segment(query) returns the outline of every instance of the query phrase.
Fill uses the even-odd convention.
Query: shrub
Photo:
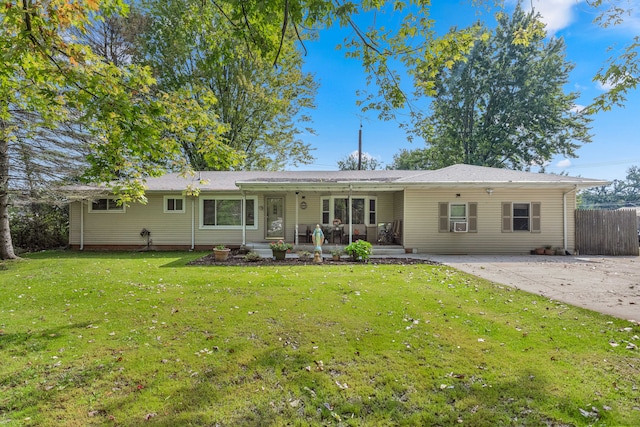
[[[358,240],[345,247],[344,251],[351,256],[354,260],[359,261],[366,261],[369,259],[372,252],[372,244],[366,241],[362,240]]]
[[[261,258],[259,254],[255,252],[251,251],[246,254],[244,258],[246,262],[257,262],[261,260]]]
[[[293,245],[289,243],[284,242],[283,240],[278,240],[280,241],[270,243],[270,249],[277,251],[289,251],[293,249]]]

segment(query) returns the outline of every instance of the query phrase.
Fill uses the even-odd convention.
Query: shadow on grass
[[[234,364],[233,357],[219,368],[206,368],[189,383],[171,392],[153,417],[154,425],[168,426],[183,425],[219,425],[223,426],[288,425],[293,419],[302,425],[326,425],[342,421],[354,425],[455,425],[461,423],[477,426],[512,425],[563,425],[544,412],[547,383],[534,369],[525,367],[516,375],[500,383],[484,384],[481,378],[471,375],[451,382],[452,386],[443,388],[437,380],[423,381],[434,376],[427,371],[413,377],[405,372],[382,371],[370,379],[369,384],[354,385],[348,373],[337,373],[328,368],[321,372],[311,361],[314,356],[303,352],[297,354],[289,349],[271,348],[263,352],[250,363],[241,363],[241,355]],[[105,414],[119,412],[143,420],[144,414],[134,414],[140,396],[130,395],[110,402],[99,411]],[[162,396],[162,390],[153,390],[155,397]],[[351,369],[359,370],[357,360]],[[370,364],[371,359],[361,363]]]
[[[93,381],[108,372],[110,368],[104,364],[94,361],[93,366],[85,360],[61,359],[41,356],[51,354],[50,342],[63,339],[69,330],[83,329],[90,325],[86,322],[81,322],[35,332],[13,333],[0,335],[0,350],[11,356],[27,357],[31,360],[22,367],[0,378],[0,387],[3,391],[0,401],[0,414],[14,414],[19,413],[21,417],[37,416],[36,410],[45,402],[54,402],[59,394],[69,387],[89,387]]]
[[[86,251],[64,250],[50,250],[35,253],[23,254],[23,257],[27,259],[37,259],[41,260],[46,259],[99,259],[122,260],[150,259],[163,260],[165,259],[169,261],[159,267],[185,267],[189,262],[204,256],[209,252],[205,251],[199,252],[175,251]]]
[[[68,330],[85,328],[91,323],[81,322],[35,332],[25,332],[4,334],[0,335],[0,351],[9,350],[20,351],[20,346],[25,352],[30,352],[37,351],[45,347],[44,341],[48,341],[61,338],[60,337],[63,333]],[[38,345],[37,342],[43,342]],[[9,347],[15,347],[13,349]]]

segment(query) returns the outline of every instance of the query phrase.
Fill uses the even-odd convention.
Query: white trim
[[[251,196],[244,198],[240,195],[236,196],[218,196],[210,195],[204,196],[200,195],[199,200],[199,229],[224,230],[241,230],[245,228],[249,230],[258,230],[258,200],[257,196]],[[254,204],[253,209],[254,225],[245,225],[246,216],[245,209],[243,209],[243,214],[241,220],[241,224],[237,225],[207,225],[203,224],[204,218],[204,200],[232,200],[239,201],[242,206],[246,206],[246,200],[253,200]]]
[[[456,230],[456,224],[460,224],[464,223],[466,225],[464,232],[468,231],[469,210],[468,202],[448,202],[448,212],[449,232],[463,232]],[[453,206],[464,206],[464,216],[452,216],[451,211]]]
[[[532,202],[511,202],[511,224],[512,232],[532,232]],[[514,221],[517,217],[514,214],[514,205],[517,204],[528,205],[528,217],[527,215],[528,222],[528,226],[527,230],[516,229],[514,226]],[[524,218],[526,217],[519,216],[518,218]]]
[[[164,195],[166,196],[163,196],[163,213],[173,214],[184,213],[186,212],[185,205],[186,201],[184,196],[183,196]],[[171,199],[172,199],[174,200],[174,207],[175,205],[175,200],[180,200],[182,201],[182,209],[178,210],[176,209],[172,210],[168,210],[167,201]]]
[[[88,213],[111,214],[121,214],[126,212],[126,206],[123,204],[114,208],[109,209],[109,202],[107,202],[107,210],[94,210],[93,205],[95,201],[104,199],[109,200],[119,200],[114,197],[102,197],[96,199],[92,201],[90,200],[88,204]]]
[[[343,224],[348,225],[361,225],[370,226],[377,225],[377,223],[372,224],[369,222],[370,216],[370,211],[369,200],[375,200],[376,210],[374,211],[376,215],[376,222],[379,220],[378,215],[379,210],[378,207],[378,196],[364,195],[337,194],[335,195],[320,196],[320,217],[322,221],[324,211],[323,210],[323,200],[329,200],[329,220],[326,224],[323,220],[323,225],[332,224],[335,217],[335,199],[346,199],[350,200],[350,208],[349,222],[345,222],[343,217],[341,219]],[[353,200],[355,199],[364,200],[364,210],[363,217],[364,223],[360,224],[353,223],[352,213],[353,209]]]

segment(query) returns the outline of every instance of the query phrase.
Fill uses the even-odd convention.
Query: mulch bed
[[[374,265],[407,265],[420,264],[439,265],[439,263],[425,259],[395,257],[373,258],[366,262],[357,262],[348,257],[343,257],[338,261],[333,261],[332,258],[323,258],[322,264],[314,263],[312,257],[307,259],[288,257],[284,260],[276,261],[270,258],[262,258],[256,261],[246,261],[244,255],[232,252],[226,261],[215,261],[214,254],[212,253],[190,262],[188,265],[235,266],[255,266],[272,265],[276,266],[289,265],[295,266],[302,265],[361,265],[365,264]]]

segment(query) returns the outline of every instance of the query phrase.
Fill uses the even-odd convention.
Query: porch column
[[[353,233],[352,226],[353,215],[352,202],[352,185],[349,185],[348,205],[347,209],[348,209],[349,220],[348,229],[348,236],[349,234],[348,243],[351,244],[352,242],[352,237]]]

